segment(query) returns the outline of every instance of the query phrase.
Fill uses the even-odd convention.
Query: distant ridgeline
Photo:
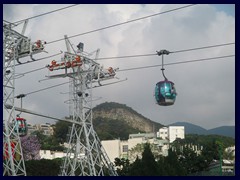
[[[96,131],[101,140],[120,139],[124,140],[128,139],[129,134],[140,133],[138,132],[145,133],[156,132],[165,125],[158,123],[153,121],[145,117],[126,105],[125,104],[121,104],[114,102],[107,102],[100,104],[93,108],[93,124]],[[193,124],[182,122],[171,124],[166,126],[185,126],[185,134],[191,134],[206,135],[213,134],[225,136],[235,138],[235,126],[226,126],[213,129],[207,130],[199,126]]]
[[[177,122],[175,123],[167,125],[170,126],[184,126],[185,128],[185,134],[190,134],[207,135],[220,135],[230,137],[235,139],[235,126],[224,126],[218,127],[211,129],[207,130],[201,127],[190,123],[184,122]]]

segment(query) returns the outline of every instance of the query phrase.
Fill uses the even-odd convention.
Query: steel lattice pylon
[[[26,29],[27,23],[29,21],[25,20],[21,34],[11,28],[17,25],[11,23],[7,24],[3,23],[3,176],[26,176],[26,171],[25,166],[19,134],[19,126],[16,119],[15,106],[15,66],[16,60],[18,63],[22,63],[18,60],[23,57],[29,56],[33,59],[32,55],[43,51],[44,48],[42,43],[39,39],[36,43],[31,43],[30,39],[23,35]]]
[[[3,176],[17,176],[26,175],[25,165],[24,163],[22,151],[21,144],[18,132],[15,131],[17,124],[15,121],[16,116],[15,111],[14,105],[15,89],[15,62],[18,57],[18,52],[17,47],[21,40],[25,37],[18,33],[12,30],[10,25],[5,24],[3,28],[3,110],[4,112],[3,123]],[[11,105],[10,109],[7,108],[7,105]]]
[[[94,70],[99,64],[95,63],[94,61],[79,54],[77,54],[81,57],[83,65],[72,68],[71,76],[70,76],[72,80],[71,85],[70,94],[71,92],[70,100],[72,104],[70,103],[71,110],[70,114],[73,122],[69,130],[68,139],[68,144],[69,146],[66,153],[66,156],[63,161],[63,165],[61,167],[61,176],[102,176],[107,175],[116,176],[117,174],[112,163],[110,161],[93,127],[92,120],[92,85],[93,77],[95,73]],[[68,55],[64,57],[70,56],[70,53],[67,53]]]

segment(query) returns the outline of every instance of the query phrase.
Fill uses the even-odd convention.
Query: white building
[[[33,125],[28,123],[27,125],[28,129],[28,134],[30,134],[34,132],[35,131],[42,131],[44,135],[50,136],[53,135],[54,131],[53,127],[49,124],[45,123],[47,124],[37,124]]]
[[[101,141],[102,145],[106,152],[111,162],[114,162],[115,158],[123,158],[131,160],[129,161],[134,161],[138,155],[140,158],[143,150],[143,146],[140,146],[143,144],[148,142],[149,143],[153,146],[153,153],[162,154],[160,155],[167,156],[168,154],[169,144],[169,140],[164,140],[156,139],[154,133],[141,133],[137,134],[131,134],[129,135],[129,139],[127,140],[122,141],[118,139],[116,140],[105,140]],[[140,149],[134,152],[134,148],[137,147],[137,144]]]
[[[162,127],[164,128],[160,128],[159,131],[158,133],[157,131],[157,137],[160,137],[162,139],[168,139],[168,128],[166,127]]]
[[[101,141],[102,145],[106,152],[111,162],[114,162],[114,160],[117,156],[118,158],[121,153],[120,140],[118,139],[116,140],[111,140]]]
[[[40,158],[43,159],[49,159],[51,160],[57,158],[61,158],[66,156],[66,153],[58,151],[43,150],[40,150],[39,155],[40,153]]]
[[[185,133],[184,126],[170,126],[168,127],[164,127],[159,129],[159,132],[157,132],[157,137],[160,137],[162,139],[168,139],[170,143],[171,143],[177,139],[177,138],[184,139],[185,137]]]
[[[57,158],[61,158],[66,157],[67,154],[61,151],[57,151],[45,150],[40,150],[39,155],[40,155],[40,159],[49,159],[51,160]],[[79,154],[78,154],[77,158],[80,159],[85,157],[85,155],[81,153]],[[74,158],[74,153],[72,153],[71,155],[70,153],[70,158]]]
[[[184,139],[185,139],[185,135],[184,126],[169,126],[168,128],[168,132],[169,142],[171,143],[177,139],[177,138]]]
[[[37,126],[36,125],[28,124],[27,123],[28,133],[29,134],[30,134],[34,132],[35,131],[37,131]]]
[[[43,134],[48,136],[53,135],[54,131],[51,125],[49,124],[39,124],[37,125],[38,129],[39,130],[43,132]]]

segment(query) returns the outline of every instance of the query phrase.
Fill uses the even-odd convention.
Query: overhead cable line
[[[231,45],[236,43],[234,41],[233,43],[229,43],[214,45],[201,47],[189,49],[174,51],[169,52],[172,53],[178,53],[182,52],[191,51],[203,49],[212,48],[217,47]],[[138,57],[149,56],[153,56],[158,54],[156,53],[153,53],[151,54],[134,55],[124,56],[112,57],[108,57],[95,59],[98,60],[104,60],[111,59],[126,58],[133,58]]]
[[[235,57],[235,55],[225,55],[227,56],[222,56],[207,58],[192,60],[186,61],[182,61],[171,63],[163,64],[166,65],[172,65],[179,64],[190,63],[197,62],[208,61],[218,59],[228,58],[231,57]],[[143,69],[152,68],[162,66],[162,64],[158,64],[160,65],[143,66],[143,67],[130,68],[126,69],[118,70],[118,72],[122,72],[127,71]],[[28,93],[22,95],[28,95],[32,94],[46,90],[56,87],[66,84],[70,83],[68,82],[63,82],[65,83],[61,83],[53,86],[48,87],[38,90]],[[17,97],[18,96],[14,97],[17,98]]]
[[[216,45],[202,47],[189,49],[183,50],[173,51],[169,53],[177,53],[189,51],[199,50],[202,49],[211,48],[223,46],[232,45],[236,43],[234,42],[232,43],[228,43]]]
[[[14,24],[8,21],[3,19],[4,22],[11,24]]]
[[[163,65],[172,65],[179,64],[190,63],[195,62],[208,61],[218,59],[233,57],[235,57],[235,55],[227,55],[225,56],[221,56],[209,58],[198,59],[196,60],[182,61],[171,63],[167,63]],[[117,71],[119,72],[128,71],[142,69],[152,68],[162,66],[162,64],[157,65],[145,66],[133,68],[121,69]]]
[[[38,71],[44,69],[46,69],[46,67],[41,67],[43,68],[38,68],[30,71],[24,72],[26,73],[21,73],[21,75],[29,74],[30,73]]]
[[[76,4],[72,5],[61,8],[51,11],[41,14],[34,16],[21,20],[17,21],[11,24],[14,24],[22,22],[26,20],[32,19],[35,18],[46,15],[52,13],[62,10],[73,7],[78,5],[80,4]]]
[[[70,83],[68,82],[70,81],[58,84],[51,86],[41,89],[31,92],[25,94],[21,94],[25,96],[32,94],[43,91],[53,88],[66,84]],[[15,96],[16,99],[18,96]]]
[[[95,32],[103,30],[114,27],[122,25],[133,22],[145,19],[156,16],[167,13],[182,9],[196,5],[198,4],[190,4],[192,5],[188,5],[173,9],[162,12],[161,12],[154,14],[150,15],[135,19],[112,25],[108,26],[93,30],[78,34],[70,36],[68,36],[68,39],[79,36]],[[64,40],[66,39],[62,38],[60,39],[55,40],[45,43],[48,44],[49,44]]]
[[[112,59],[129,58],[145,57],[150,56],[155,56],[158,54],[156,53],[152,53],[150,54],[133,55],[123,56],[109,57],[99,58],[95,60],[107,60]],[[177,53],[189,51],[204,49],[217,47],[231,45],[235,44],[234,42],[232,43],[227,43],[214,45],[201,47],[189,49],[173,51],[169,53]],[[22,75],[27,74],[33,72],[46,68],[47,67],[43,67],[33,70],[23,73],[20,74]],[[42,58],[40,59],[35,60],[37,61],[31,61],[25,63],[28,63],[35,62],[46,58]],[[21,64],[18,64],[15,66],[19,65]]]

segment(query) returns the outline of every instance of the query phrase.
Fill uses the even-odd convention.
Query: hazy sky
[[[125,104],[144,116],[163,125],[182,121],[199,125],[207,129],[227,125],[235,125],[235,57],[214,60],[165,66],[165,74],[169,80],[174,81],[178,95],[174,105],[165,107],[157,105],[153,95],[155,84],[163,79],[160,67],[118,72],[116,76],[121,79],[128,78],[128,80],[120,83],[93,89],[93,99],[102,98],[93,102],[93,106],[107,101]],[[201,4],[179,10],[96,32],[69,39],[75,48],[79,42],[84,42],[84,51],[92,52],[100,48],[99,58],[106,57],[142,54],[151,54],[162,49],[166,49],[170,51],[175,51],[201,47],[229,43],[235,43],[235,5],[215,5]],[[147,4],[143,5],[137,4],[116,5],[106,4],[97,5],[83,4],[71,8],[29,20],[28,26],[25,34],[33,41],[40,39],[48,42],[62,38],[66,35],[70,36],[146,16],[184,6],[184,4]],[[68,104],[63,103],[68,100],[68,94],[61,94],[68,91],[68,84],[27,96],[23,99],[23,108],[61,118],[68,115]],[[12,22],[20,20],[60,8],[68,6],[67,4],[52,5],[36,4],[4,4],[3,9],[3,19]],[[170,63],[222,56],[235,55],[235,45],[219,47],[171,54],[164,57],[165,63]],[[56,84],[69,81],[62,78],[55,80],[44,81],[40,83],[38,81],[45,78],[50,73],[45,69],[28,74],[16,80],[16,90],[14,94],[27,93]],[[161,57],[157,56],[103,60],[98,62],[107,67],[111,66],[123,69],[161,64]],[[59,56],[41,61],[16,67],[16,73],[22,73],[45,66],[53,60],[61,60],[61,54]],[[48,53],[42,53],[35,56],[37,58],[48,56],[66,50],[64,40],[46,45],[45,49]],[[23,113],[22,116],[26,117],[30,123],[55,122],[51,120]],[[21,33],[22,24],[15,29]],[[20,107],[20,100],[16,98],[16,105]],[[31,59],[23,58],[22,63]]]

